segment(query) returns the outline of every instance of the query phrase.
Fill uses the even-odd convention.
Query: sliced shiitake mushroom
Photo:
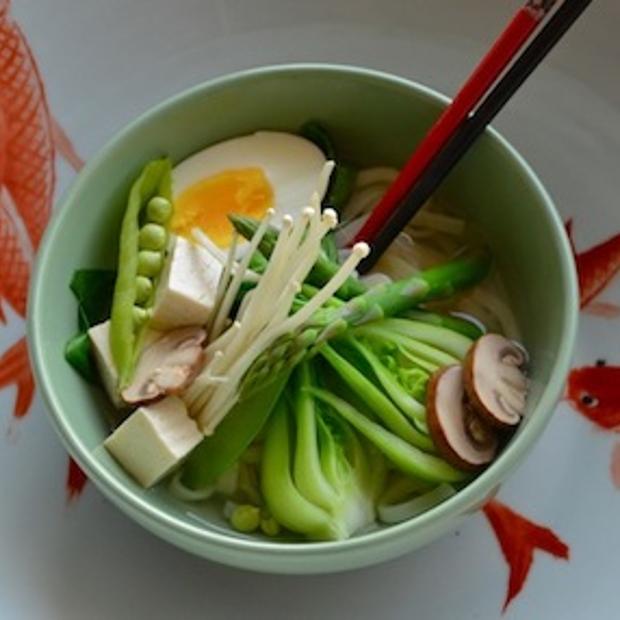
[[[525,352],[519,345],[499,334],[486,334],[477,340],[466,356],[464,363],[464,381],[466,393],[471,404],[488,423],[498,428],[512,428],[520,422],[525,410],[528,382],[523,368],[527,360]]]
[[[206,338],[206,331],[199,327],[186,327],[163,333],[162,336],[149,343],[144,349],[137,364],[134,377],[130,385],[122,391],[123,400],[129,404],[133,404],[150,401],[165,395],[179,394],[189,385],[202,365],[204,354],[202,346]]]
[[[467,403],[464,388],[462,367],[458,364],[439,369],[429,380],[427,404],[427,417],[430,434],[438,450],[445,460],[457,468],[468,471],[477,471],[492,461],[497,453],[498,441],[496,434],[476,413]]]

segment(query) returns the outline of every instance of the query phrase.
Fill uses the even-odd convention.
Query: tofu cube
[[[118,388],[118,375],[115,364],[113,359],[109,341],[111,322],[108,320],[90,328],[87,332],[91,343],[97,367],[104,387],[110,399],[115,407],[120,409],[128,406],[123,399]],[[146,347],[162,336],[160,332],[147,328],[144,335],[143,346]]]
[[[203,438],[194,420],[189,417],[184,401],[175,396],[169,396],[159,402],[142,406],[129,416],[104,442],[105,447],[127,472],[135,478],[146,489],[157,483],[175,468]]]
[[[192,243],[183,237],[178,236],[173,239],[172,249],[157,289],[153,311],[152,326],[157,329],[167,330],[179,327],[202,325],[206,323],[212,310],[222,269],[220,262],[204,249]]]
[[[110,326],[109,320],[89,328],[88,334],[101,379],[105,389],[110,399],[116,408],[121,408],[125,406],[118,389],[118,374],[113,360],[109,342]]]

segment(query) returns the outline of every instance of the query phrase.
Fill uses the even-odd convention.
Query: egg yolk
[[[239,214],[261,219],[274,202],[274,191],[262,169],[255,167],[228,170],[199,181],[183,190],[175,200],[171,228],[174,233],[190,238],[192,229],[199,227],[218,246],[223,248],[229,246],[233,236],[233,228],[227,216],[231,214]]]

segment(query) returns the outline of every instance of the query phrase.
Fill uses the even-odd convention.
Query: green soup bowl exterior
[[[287,65],[250,70],[201,84],[149,110],[114,137],[82,170],[62,200],[42,242],[30,291],[28,324],[30,353],[39,387],[54,426],[67,449],[102,493],[142,526],[181,548],[222,563],[259,571],[290,573],[321,573],[370,565],[413,550],[455,528],[462,517],[480,508],[519,464],[542,433],[558,401],[569,366],[577,325],[578,295],[572,255],[560,219],[547,192],[523,158],[495,131],[488,130],[446,180],[440,192],[485,232],[504,278],[525,345],[531,354],[531,389],[526,417],[512,440],[494,463],[455,496],[423,514],[401,524],[377,528],[341,542],[286,542],[232,532],[216,506],[193,507],[178,501],[163,488],[145,490],[132,480],[101,447],[109,431],[109,404],[101,391],[85,383],[63,359],[64,344],[76,331],[76,303],[67,285],[75,268],[114,266],[118,231],[129,186],[145,162],[166,153],[175,163],[208,145],[261,129],[295,131],[308,119],[319,119],[328,127],[343,156],[361,166],[402,164],[449,100],[430,89],[398,77],[361,68],[329,65]]]

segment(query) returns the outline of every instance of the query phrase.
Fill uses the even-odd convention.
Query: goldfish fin
[[[77,499],[81,494],[88,480],[87,476],[74,459],[69,456],[66,484],[68,502]]]
[[[568,560],[569,556],[569,547],[557,537],[553,531],[530,521],[496,500],[492,500],[484,506],[483,510],[498,540],[503,555],[509,567],[509,580],[507,592],[503,607],[504,611],[522,589],[529,573],[533,559],[533,554],[536,549],[540,549],[557,558]]]
[[[56,119],[53,116],[51,119],[52,137],[55,147],[65,161],[77,172],[84,166],[84,160],[80,157],[71,141],[65,131]]]
[[[30,366],[26,342],[26,338],[22,338],[6,351],[0,358],[0,389],[13,385],[17,387],[17,394],[14,406],[13,413],[16,418],[20,418],[26,415],[32,403],[35,389],[34,382]]]

